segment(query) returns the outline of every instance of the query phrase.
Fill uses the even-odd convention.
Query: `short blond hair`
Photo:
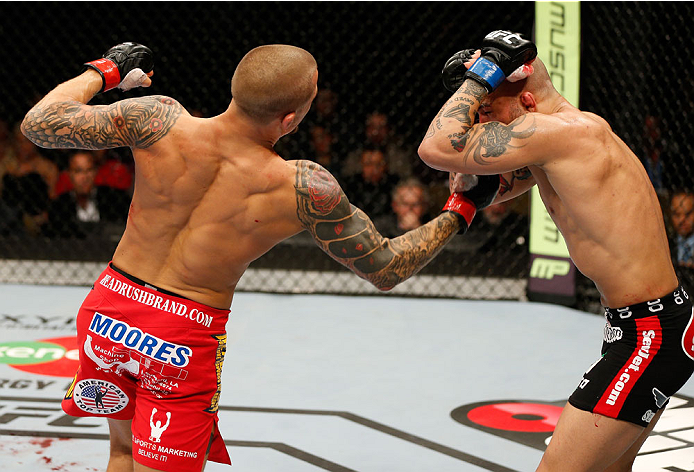
[[[232,78],[232,97],[237,106],[252,119],[263,123],[295,111],[306,104],[312,97],[315,87],[312,80],[318,65],[313,56],[303,49],[288,45],[275,44],[257,47],[248,52],[239,63]]]

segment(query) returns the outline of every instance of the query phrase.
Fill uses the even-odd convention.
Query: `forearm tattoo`
[[[441,122],[441,118],[453,118],[461,123],[464,131],[468,129],[473,125],[475,117],[476,109],[472,110],[472,106],[479,103],[486,92],[483,86],[472,80],[467,80],[463,85],[442,107],[430,125],[424,139],[428,139],[434,136],[443,126]]]
[[[104,106],[89,106],[76,101],[60,102],[52,102],[45,105],[39,103],[27,114],[22,125],[22,130],[29,139],[40,147],[63,149],[69,148],[86,149],[101,149],[127,146],[141,148],[149,147],[168,134],[184,109],[177,101],[165,96],[148,96],[148,97],[128,99]]]
[[[318,164],[308,161],[298,161],[295,184],[298,217],[303,227],[309,231],[320,248],[337,261],[381,289],[389,289],[421,270],[458,231],[458,222],[452,214],[445,213],[426,224],[401,236],[391,239],[385,238],[380,235],[367,215],[361,210],[350,204],[346,196],[333,176]]]
[[[470,105],[465,103],[459,103],[453,107],[450,107],[443,115],[444,117],[449,118],[453,118],[460,122],[463,125],[471,126],[473,122],[470,112]]]
[[[500,197],[510,192],[514,189],[516,181],[523,181],[532,178],[532,174],[528,167],[523,167],[523,168],[514,170],[509,181],[501,174],[501,182],[498,194]]]

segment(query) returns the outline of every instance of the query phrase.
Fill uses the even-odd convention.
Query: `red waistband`
[[[114,270],[109,265],[98,278],[94,285],[101,290],[105,290],[124,299],[152,309],[170,313],[184,317],[196,323],[202,328],[224,329],[230,310],[216,308],[182,297],[169,293],[164,293],[145,283],[139,283]]]

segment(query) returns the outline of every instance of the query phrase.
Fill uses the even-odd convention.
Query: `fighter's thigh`
[[[567,403],[560,417],[549,445],[536,472],[589,472],[602,471],[612,464],[627,452],[643,432],[645,428],[627,422],[606,417],[578,409]]]
[[[132,470],[135,472],[161,472],[161,469],[155,469],[134,461],[132,457],[132,420],[118,420],[108,419],[110,438],[110,458],[107,472],[121,472],[127,470]],[[201,470],[203,470],[207,461],[207,457],[212,440],[212,432],[214,425],[210,426],[210,439]]]
[[[131,420],[116,420],[108,418],[110,437],[110,452],[108,464],[106,472],[133,472],[133,465],[130,428],[131,428]]]
[[[209,434],[209,442],[203,458],[202,463],[195,466],[186,466],[187,468],[185,470],[188,472],[200,472],[204,471],[214,436],[213,437],[214,424],[210,427]],[[160,472],[163,470],[177,470],[177,469],[170,469],[165,465],[162,465],[163,468],[157,468],[157,469],[149,467],[136,461],[133,461],[134,467],[133,472]],[[184,469],[178,469],[179,471]]]
[[[136,463],[152,467],[156,470],[196,472],[202,470],[208,450],[210,438],[216,419],[215,413],[205,412],[205,407],[210,405],[211,392],[197,397],[193,395],[172,398],[173,394],[160,399],[141,390],[138,395],[138,405],[132,424],[132,455]]]

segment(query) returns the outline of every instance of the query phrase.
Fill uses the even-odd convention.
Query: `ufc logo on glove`
[[[504,30],[498,30],[492,32],[485,36],[485,39],[496,39],[498,38],[509,44],[514,44],[514,41],[511,41],[511,39],[515,39],[515,42],[522,40],[519,34]]]

